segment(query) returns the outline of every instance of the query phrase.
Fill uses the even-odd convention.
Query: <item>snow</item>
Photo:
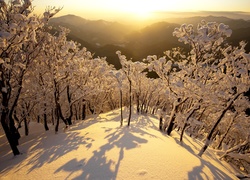
[[[118,179],[171,179],[175,180],[192,179],[224,179],[237,179],[222,162],[218,160],[211,150],[207,150],[201,159],[197,154],[202,147],[202,143],[184,135],[183,144],[179,143],[179,134],[174,131],[171,137],[166,135],[158,130],[158,119],[152,116],[140,115],[133,114],[130,127],[124,126],[120,128],[120,109],[97,116],[90,117],[84,121],[78,121],[65,132],[61,129],[58,134],[54,133],[53,126],[50,126],[50,130],[45,132],[42,124],[30,122],[30,136],[24,136],[23,128],[21,131],[22,136],[20,140],[19,150],[24,154],[13,157],[6,139],[2,131],[0,135],[0,179],[24,179],[28,180],[41,179],[99,179],[103,180]],[[127,113],[125,113],[124,119],[127,118]]]

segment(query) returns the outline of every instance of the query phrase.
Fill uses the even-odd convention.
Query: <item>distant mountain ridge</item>
[[[184,12],[167,12],[161,11],[163,12],[157,12],[157,15],[161,17],[165,20],[168,21],[168,19],[174,18],[177,19],[185,17],[190,18],[200,16],[200,17],[204,17],[211,16],[211,15],[215,17],[226,17],[230,19],[237,19],[250,20],[250,12],[238,11],[208,11]]]
[[[67,15],[59,17],[53,18],[52,18],[49,23],[53,26],[55,27],[62,26],[70,29],[72,34],[77,37],[83,40],[96,45],[98,46],[102,46],[108,44],[114,44],[119,43],[123,41],[121,34],[123,35],[127,33],[128,31],[128,26],[121,24],[117,22],[111,22],[103,20],[89,20],[73,15]]]
[[[196,25],[202,21],[200,20],[204,20],[208,22],[218,22],[223,23],[227,25],[229,25],[230,28],[234,30],[235,29],[250,27],[250,20],[237,19],[233,19],[223,16],[215,16],[209,15],[211,16],[205,16],[207,17],[201,16],[196,16],[189,18],[175,18],[167,19],[166,21],[170,22],[174,22],[179,24],[183,24],[183,23]]]
[[[119,50],[126,55],[128,59],[132,58],[133,60],[140,61],[148,55],[154,55],[163,56],[164,51],[177,47],[181,47],[185,49],[187,47],[182,43],[178,42],[177,38],[172,35],[174,28],[178,27],[183,23],[196,25],[203,20],[210,22],[212,21],[229,25],[233,32],[233,33],[229,40],[232,44],[237,45],[242,39],[250,43],[250,21],[241,19],[233,19],[225,17],[209,16],[205,17],[199,16],[188,18],[178,18],[169,20],[169,22],[163,21],[151,24],[135,32],[132,27],[116,22],[111,22],[103,20],[94,20],[96,21],[89,20],[73,15],[60,16],[62,17],[52,18],[50,21],[50,25],[56,30],[59,25],[70,29],[69,39],[79,42],[85,47],[97,56],[106,57],[108,62],[115,65],[116,68],[120,68],[119,60],[115,52]],[[248,43],[246,49],[249,53],[250,50],[250,45]]]

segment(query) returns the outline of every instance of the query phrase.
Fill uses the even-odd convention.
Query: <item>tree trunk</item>
[[[25,115],[24,119],[25,133],[25,134],[27,137],[29,133],[29,129],[27,119]]]
[[[66,118],[66,119],[68,123],[68,125],[72,125],[72,121],[73,111],[73,106],[71,102],[71,99],[70,88],[68,84],[66,88],[67,92],[67,98],[69,106],[69,110],[70,112],[69,117]]]
[[[166,131],[167,135],[170,135],[172,131],[174,128],[174,124],[175,116],[177,115],[175,115],[177,111],[179,106],[185,102],[188,98],[185,98],[181,103],[180,101],[180,97],[177,101],[177,104],[176,102],[174,103],[172,111],[171,110],[170,120],[168,124],[167,130]],[[165,132],[166,126],[165,124],[164,130]]]
[[[61,118],[67,127],[67,124],[68,126],[67,122],[63,116],[61,109],[60,102],[59,104],[60,97],[59,86],[58,82],[56,82],[55,78],[54,81],[54,89],[55,87],[54,94],[55,108],[56,122],[55,131],[57,134],[59,125],[59,119]]]
[[[128,122],[128,126],[130,126],[131,117],[132,113],[132,81],[129,79],[128,78],[129,82],[129,113]]]
[[[171,118],[171,122],[170,120],[168,127],[166,131],[167,135],[170,135],[174,128],[174,125],[175,115]]]
[[[163,132],[165,132],[166,131],[169,136],[173,128],[176,110],[176,105],[174,105],[170,115],[169,122],[167,126],[167,120],[165,120],[163,127]]]
[[[164,117],[160,116],[159,125],[159,130],[162,131],[163,129],[163,118]]]
[[[68,124],[68,125],[72,125],[72,117],[67,117],[66,120]]]
[[[86,106],[85,102],[82,106],[82,120],[85,120],[86,116]]]
[[[194,112],[200,108],[200,105],[199,107],[195,107],[190,111],[188,116],[186,117],[183,128],[182,129],[180,137],[180,142],[182,142],[184,132],[187,126],[187,123],[189,119],[193,114]]]
[[[7,108],[3,109],[2,108],[1,119],[1,123],[6,136],[11,148],[14,155],[15,156],[20,154],[20,153],[17,147],[18,143],[18,141],[19,137],[17,135],[19,134],[16,134],[12,131],[10,129],[6,122],[8,122],[8,120],[6,120],[8,117],[8,112]]]
[[[11,113],[11,115],[10,115],[9,113],[8,118],[8,120],[10,132],[13,134],[14,143],[15,141],[16,145],[19,145],[19,142],[18,142],[20,138],[21,137],[19,132],[17,128],[15,126],[14,120]]]
[[[19,143],[18,142],[19,137],[20,139],[20,135],[14,124],[14,119],[12,118],[12,114],[13,113],[9,112],[9,96],[10,92],[6,92],[8,93],[2,91],[2,98],[1,119],[1,123],[6,136],[11,148],[14,155],[19,155],[20,153],[17,147]],[[14,112],[14,104],[12,107],[12,112]],[[15,102],[17,102],[17,98],[16,97]],[[0,85],[3,87],[4,87],[4,85]]]
[[[45,102],[44,105],[44,116],[43,114],[44,118],[44,127],[47,132],[49,129],[47,122],[47,117],[46,110],[46,106],[47,106]]]
[[[49,129],[47,122],[47,115],[48,114],[44,113],[44,127],[47,132]]]
[[[120,120],[121,126],[123,126],[123,119],[122,106],[123,102],[122,101],[122,89],[120,89],[120,101],[121,115],[121,122]]]
[[[92,108],[90,102],[88,103],[89,111],[92,113],[90,114],[94,114],[94,108]]]
[[[57,108],[56,107],[55,112],[56,124],[55,129],[55,133],[57,133],[59,129],[59,113]]]
[[[74,107],[74,111],[76,112],[74,114],[75,115],[75,118],[77,120],[81,119],[81,115],[80,116],[81,112],[82,112],[81,109],[79,110],[79,107],[80,107],[79,102],[78,105],[76,104],[73,107]],[[79,107],[78,107],[79,106]]]
[[[57,108],[58,118],[60,119],[61,118],[66,126],[68,125],[68,121],[64,118],[62,113],[61,106],[59,103],[57,103],[56,108]]]
[[[210,145],[212,136],[214,131],[222,119],[226,113],[231,107],[233,103],[242,93],[237,94],[233,99],[232,99],[230,103],[228,103],[227,107],[223,110],[221,114],[218,118],[216,122],[212,128],[207,136],[206,141],[206,142],[198,154],[198,156],[200,156],[201,157],[204,152],[205,152],[209,145]]]
[[[140,104],[139,95],[136,94],[136,98],[137,106],[137,114],[139,114],[140,110]]]
[[[22,87],[23,77],[25,72],[25,68],[23,70],[19,72],[19,76],[17,80],[18,85],[17,92],[15,96],[13,96],[12,106],[10,106],[9,102],[11,97],[11,93],[13,92],[11,88],[10,79],[5,77],[4,76],[2,72],[1,76],[0,85],[0,90],[4,87],[9,87],[7,91],[8,92],[5,92],[1,91],[2,96],[1,101],[2,99],[1,106],[2,104],[1,111],[1,123],[5,133],[8,141],[11,147],[12,151],[14,155],[19,155],[20,153],[17,147],[19,143],[18,141],[20,137],[20,135],[16,127],[15,126],[13,117],[14,111],[19,99],[21,92],[23,85]]]
[[[54,111],[52,107],[51,111],[51,115],[52,125],[54,125]]]
[[[237,111],[234,116],[230,122],[228,127],[226,131],[220,141],[217,147],[218,150],[220,147],[221,147],[222,143],[227,135],[233,124],[236,116],[238,115]]]
[[[226,109],[224,109],[219,117],[213,127],[210,131],[208,135],[207,134],[206,142],[200,151],[198,155],[199,156],[201,157],[202,155],[206,150],[210,144],[211,142],[213,133],[216,128],[224,116],[228,109],[227,107]]]
[[[70,107],[70,112],[69,117],[66,118],[66,119],[68,123],[68,125],[72,125],[73,109],[73,103],[72,105],[70,100],[70,105],[69,109]]]

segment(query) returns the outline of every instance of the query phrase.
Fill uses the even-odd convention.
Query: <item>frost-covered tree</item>
[[[110,72],[111,74],[116,80],[118,86],[120,98],[119,97],[120,101],[120,111],[121,115],[120,126],[123,126],[123,95],[122,91],[123,93],[122,88],[123,81],[124,79],[123,74],[121,70],[117,71],[112,71]]]
[[[114,68],[113,66],[108,64],[105,58],[96,58],[94,59],[89,61],[89,64],[91,66],[87,69],[92,69],[92,71],[91,75],[89,79],[89,84],[92,88],[93,89],[88,92],[90,93],[87,99],[91,102],[93,109],[94,107],[93,112],[96,114],[107,111],[109,109],[112,94],[113,90],[112,88],[114,85],[114,80],[111,74],[110,73]]]
[[[216,118],[212,127],[206,138],[206,142],[199,154],[201,156],[212,141],[214,131],[223,118],[227,111],[231,110],[242,109],[238,111],[242,111],[249,107],[249,104],[247,100],[243,95],[250,88],[249,79],[249,65],[250,55],[245,52],[245,43],[241,42],[238,47],[233,47],[227,44],[226,38],[231,35],[232,31],[229,27],[220,22],[220,24],[212,22],[207,23],[203,21],[198,26],[196,32],[192,25],[183,25],[179,28],[176,28],[173,34],[178,37],[180,41],[190,45],[191,49],[190,54],[187,58],[188,61],[185,67],[183,65],[181,68],[184,73],[184,82],[191,84],[196,94],[194,95],[200,99],[203,105],[213,108],[215,112],[220,112],[220,115]],[[244,104],[244,107],[240,108],[235,108],[241,106]],[[238,103],[239,100],[242,103]]]
[[[174,30],[173,35],[177,37],[179,41],[189,45],[191,51],[184,55],[180,49],[174,49],[170,51],[166,51],[164,57],[148,56],[147,60],[149,63],[149,70],[154,70],[165,85],[165,98],[162,109],[165,113],[167,102],[171,103],[172,107],[169,114],[169,118],[162,123],[163,115],[161,115],[160,122],[160,129],[170,134],[174,127],[181,129],[181,135],[180,140],[182,141],[184,131],[189,127],[189,131],[207,133],[206,141],[204,146],[199,153],[200,157],[216,136],[216,133],[220,133],[219,125],[228,111],[238,114],[245,114],[249,108],[249,100],[247,94],[250,86],[249,82],[249,54],[245,52],[245,43],[241,42],[236,48],[227,43],[227,39],[233,31],[227,26],[222,23],[208,22],[202,21],[196,29],[191,25],[184,25]],[[229,130],[232,123],[227,123]],[[244,133],[246,134],[241,138],[248,137],[248,133]],[[190,132],[191,135],[196,133]]]
[[[142,72],[147,68],[147,65],[145,63],[141,62],[134,62],[132,68],[132,76],[131,76],[133,83],[132,90],[135,97],[137,113],[141,112],[146,108],[147,98],[146,100],[147,92],[147,86],[144,86],[147,81],[146,74],[146,72]]]
[[[42,38],[43,28],[48,19],[54,15],[58,10],[52,13],[50,11],[46,12],[42,18],[36,16],[31,14],[32,10],[31,1],[27,0],[20,1],[18,0],[6,2],[2,0],[0,3],[0,19],[1,23],[0,28],[0,76],[1,104],[1,123],[14,155],[18,155],[20,153],[17,147],[19,138],[20,136],[14,124],[13,115],[21,93],[25,74],[32,63],[38,56],[43,47],[41,45],[45,39]]]
[[[122,52],[118,51],[116,52],[119,58],[120,62],[122,66],[121,70],[125,75],[126,76],[129,83],[129,113],[128,122],[128,126],[130,126],[131,116],[132,112],[133,98],[133,93],[132,88],[136,89],[142,87],[140,86],[141,78],[144,77],[145,77],[145,73],[142,72],[147,68],[147,65],[145,63],[141,62],[132,62],[132,60],[127,60],[126,56],[121,54],[121,53]],[[138,89],[136,95],[138,99]],[[138,103],[137,104],[138,106]]]
[[[65,28],[61,27],[59,33],[54,35],[47,34],[46,39],[46,43],[43,47],[43,51],[45,60],[42,59],[41,61],[45,66],[48,70],[50,77],[49,82],[53,84],[54,102],[55,107],[56,123],[55,130],[57,133],[59,124],[59,119],[62,119],[66,126],[70,125],[72,124],[73,110],[73,106],[78,100],[82,100],[82,96],[78,97],[79,91],[83,85],[87,82],[85,78],[81,78],[81,76],[86,76],[83,67],[82,68],[84,62],[92,58],[91,53],[87,52],[86,48],[80,49],[78,44],[75,42],[67,40],[67,35],[69,31]],[[86,81],[81,84],[81,82],[83,79]],[[89,69],[87,73],[92,72]]]
[[[130,60],[128,61],[125,55],[122,55],[120,51],[117,51],[116,54],[118,55],[120,62],[122,66],[122,70],[125,75],[126,76],[129,83],[129,113],[128,122],[128,126],[130,126],[131,117],[132,113],[132,81],[131,76],[132,72],[130,71],[132,71],[131,67],[132,65],[132,61]]]
[[[165,120],[162,126],[162,131],[166,131],[166,132],[169,136],[174,128],[176,115],[176,113],[180,110],[180,106],[185,103],[188,99],[190,95],[191,94],[186,92],[188,91],[185,91],[185,84],[183,83],[182,74],[174,62],[177,62],[187,57],[183,55],[182,55],[180,50],[178,49],[173,49],[173,51],[167,51],[165,52],[165,56],[158,58],[155,56],[148,56],[146,61],[150,62],[149,69],[151,71],[155,71],[157,74],[162,80],[165,85],[165,96],[166,94],[168,100],[164,101],[163,111],[165,111],[165,107],[167,103],[172,103],[171,113],[169,118]],[[180,64],[182,63],[181,61]]]

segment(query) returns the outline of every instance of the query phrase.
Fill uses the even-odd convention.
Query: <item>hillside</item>
[[[117,22],[111,22],[103,20],[98,20],[94,21],[85,19],[74,15],[68,15],[51,19],[50,23],[54,28],[55,32],[59,26],[63,26],[69,28],[71,31],[68,38],[80,43],[90,51],[95,54],[96,57],[107,57],[107,61],[115,66],[117,69],[121,67],[115,51],[119,50],[126,55],[128,59],[132,58],[133,60],[140,61],[148,55],[154,55],[163,56],[164,51],[177,47],[187,48],[183,44],[178,42],[176,38],[172,35],[174,29],[184,23],[189,24],[196,24],[204,20],[210,22],[210,21],[221,22],[230,26],[233,31],[232,37],[229,38],[229,42],[236,46],[242,40],[250,42],[249,30],[250,28],[250,21],[241,19],[233,19],[221,16],[199,16],[184,18],[167,19],[163,21],[155,23],[136,31],[130,26],[121,24]],[[248,44],[245,50],[250,51],[250,44]]]
[[[129,29],[129,27],[124,25],[117,22],[111,22],[103,20],[98,20],[94,21],[85,19],[74,15],[67,15],[65,16],[64,16],[53,18],[49,22],[53,27],[58,28],[58,26],[62,26],[70,29],[71,31],[70,35],[71,34],[80,39],[96,46],[103,46],[109,44],[118,44],[124,41],[123,36],[128,33]]]
[[[130,35],[126,36],[127,41],[126,48],[130,49],[130,51],[134,53],[132,53],[135,60],[139,61],[148,56],[146,55],[152,55],[163,56],[163,52],[167,50],[171,49],[175,47],[181,47],[185,48],[184,44],[179,42],[178,42],[177,38],[172,35],[173,32],[175,28],[179,26],[178,24],[172,23],[163,22],[159,22],[148,26],[141,30],[130,34]]]
[[[61,131],[55,135],[53,129],[45,132],[42,124],[30,123],[30,136],[24,136],[22,131],[22,136],[19,147],[23,154],[19,156],[13,157],[6,142],[5,136],[0,135],[0,176],[2,180],[9,179],[29,180],[38,179],[100,179],[105,180],[118,179],[155,179],[159,180],[164,179],[174,180],[193,179],[221,180],[238,179],[230,171],[230,167],[225,163],[218,160],[210,149],[201,158],[196,155],[201,147],[202,143],[185,135],[184,144],[180,144],[178,140],[179,136],[177,132],[173,133],[172,137],[167,136],[157,130],[158,121],[155,117],[133,114],[131,127],[127,128],[127,126],[119,127],[119,122],[120,118],[119,109],[76,123],[66,132]]]

